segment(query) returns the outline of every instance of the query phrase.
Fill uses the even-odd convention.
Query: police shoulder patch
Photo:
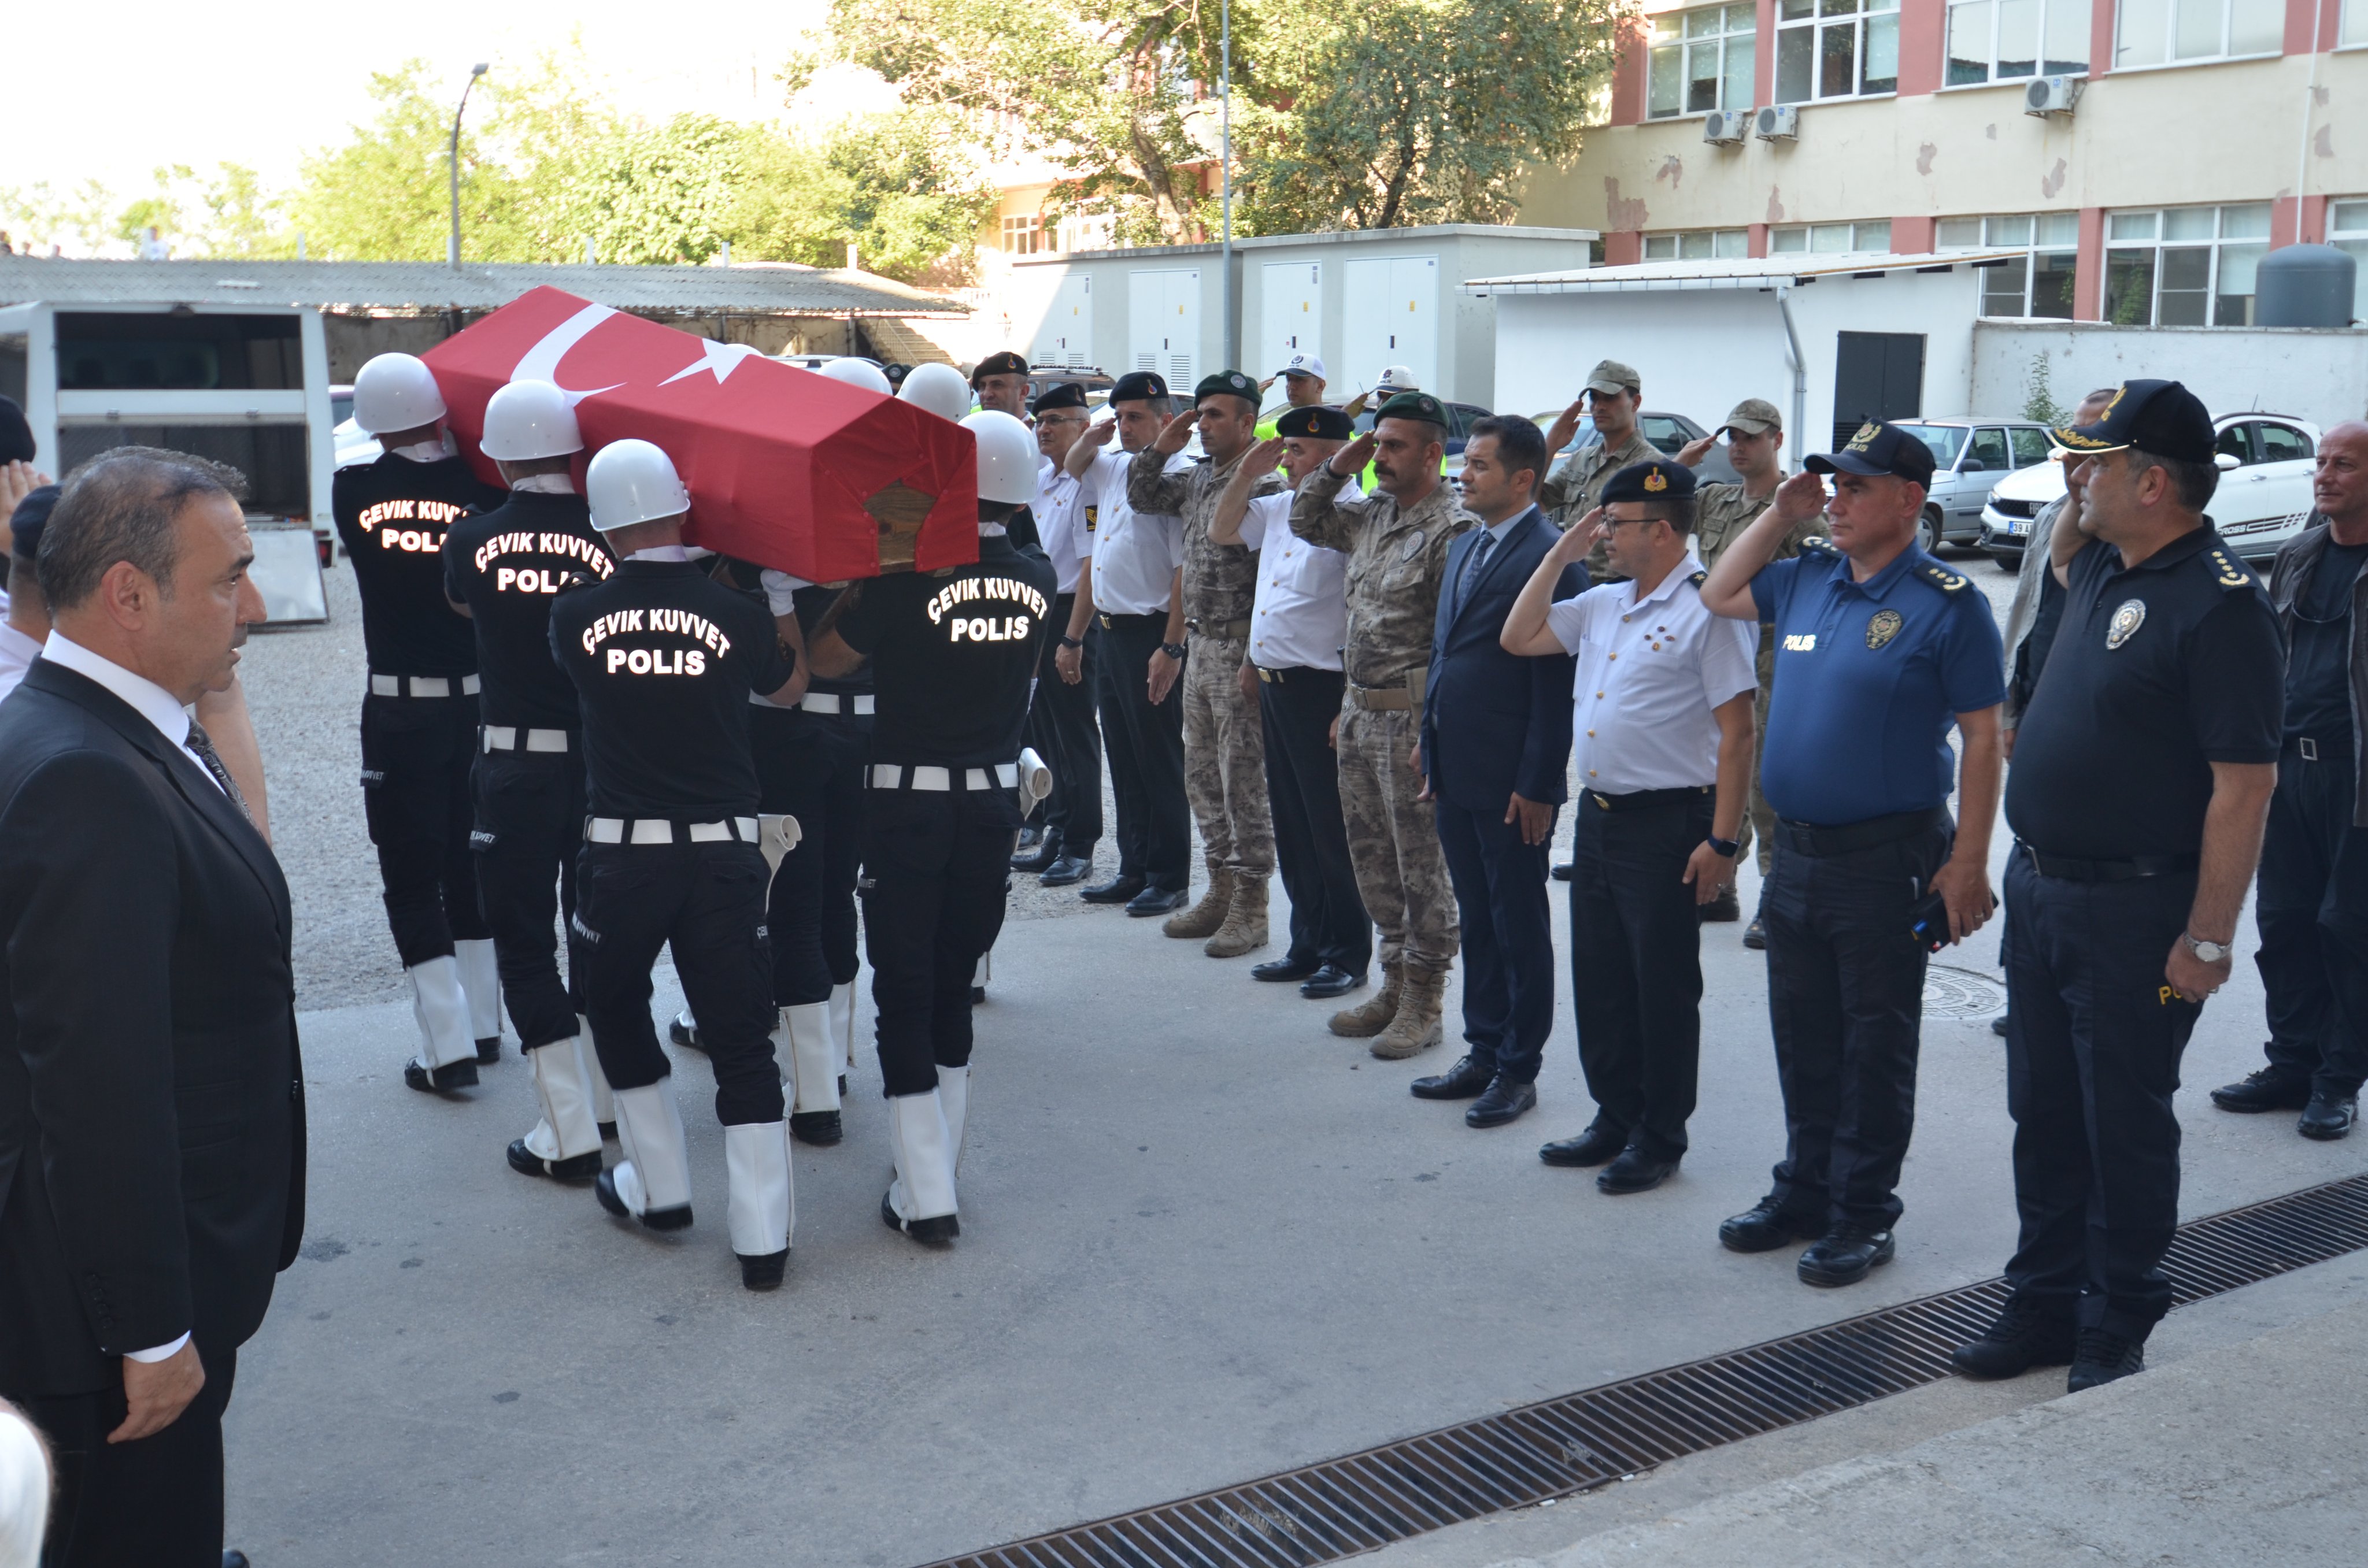
[[[2204,553],[2205,563],[2214,569],[2216,582],[2226,591],[2235,591],[2249,586],[2260,586],[2260,579],[2249,567],[2220,547],[2214,546]]]
[[[1918,567],[1918,573],[1926,581],[1945,593],[1954,595],[1969,586],[1969,579],[1961,574],[1953,573],[1936,562],[1928,562]]]
[[[1813,535],[1803,540],[1799,548],[1800,554],[1828,559],[1840,559],[1843,553],[1825,537]]]

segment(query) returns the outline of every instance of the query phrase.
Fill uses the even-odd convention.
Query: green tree
[[[968,282],[973,275],[976,235],[997,199],[962,146],[939,125],[932,110],[910,110],[846,121],[817,142],[792,142],[768,131],[751,131],[745,147],[731,236],[736,258],[789,261],[829,268],[845,265],[847,244],[855,244],[862,268],[905,281],[948,286]]]
[[[296,251],[296,233],[283,222],[280,200],[265,190],[256,171],[244,165],[224,162],[209,176],[200,176],[188,165],[157,167],[154,194],[135,199],[120,210],[117,222],[117,236],[136,245],[152,224],[169,241],[176,256],[261,258],[292,256]]]
[[[388,73],[372,74],[370,90],[378,112],[343,144],[307,155],[286,207],[293,227],[306,233],[309,253],[314,256],[373,260],[439,260],[445,256],[450,223],[448,178],[451,105],[443,101],[445,83],[422,60],[413,60]],[[464,254],[471,259],[529,260],[523,253],[519,183],[508,168],[486,153],[481,122],[464,125],[460,146]]]
[[[71,254],[103,251],[118,235],[120,215],[118,199],[102,182],[89,178],[70,190],[61,190],[45,181],[24,187],[0,187],[0,229],[8,232],[14,243],[43,255],[53,244]]]

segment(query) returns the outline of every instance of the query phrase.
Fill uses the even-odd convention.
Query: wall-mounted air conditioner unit
[[[1757,110],[1754,133],[1759,139],[1770,142],[1797,140],[1799,132],[1798,107],[1786,105],[1770,105]]]
[[[2053,75],[2032,79],[2027,84],[2025,91],[2025,113],[2037,117],[2045,117],[2057,114],[2070,116],[2085,85],[2085,77],[2066,75]]]
[[[1703,139],[1706,143],[1716,145],[1738,145],[1747,135],[1752,111],[1740,109],[1710,110],[1703,119]]]

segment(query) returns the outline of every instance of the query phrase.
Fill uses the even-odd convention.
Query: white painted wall
[[[2141,377],[2177,378],[2201,397],[2214,415],[2256,410],[2289,414],[2327,427],[2339,421],[2361,418],[2368,406],[2368,329],[2297,329],[2114,326],[2093,323],[1982,321],[1974,328],[1974,384],[1977,401],[1988,408],[2017,412],[2025,404],[2032,367],[2044,355],[2051,397],[2067,409],[2088,390]]]

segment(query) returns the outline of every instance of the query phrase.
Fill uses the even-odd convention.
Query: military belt
[[[2089,883],[2125,881],[2157,877],[2182,875],[2195,871],[2200,867],[2200,856],[2195,854],[2157,857],[2140,857],[2123,859],[2091,859],[2043,853],[2018,840],[2018,847],[2027,856],[2034,870],[2044,877]]]
[[[1224,621],[1204,620],[1198,618],[1188,618],[1187,626],[1195,634],[1212,640],[1236,642],[1247,640],[1251,627],[1251,619],[1246,617]]]
[[[1796,853],[1820,858],[1838,856],[1903,841],[1932,828],[1948,826],[1952,822],[1944,807],[1937,806],[1921,811],[1889,814],[1838,826],[1822,826],[1779,818],[1775,828],[1778,838]]]
[[[1401,684],[1385,687],[1370,687],[1352,681],[1347,683],[1346,699],[1350,705],[1375,711],[1411,711],[1418,709],[1427,689],[1428,669],[1418,669],[1408,674]]]

